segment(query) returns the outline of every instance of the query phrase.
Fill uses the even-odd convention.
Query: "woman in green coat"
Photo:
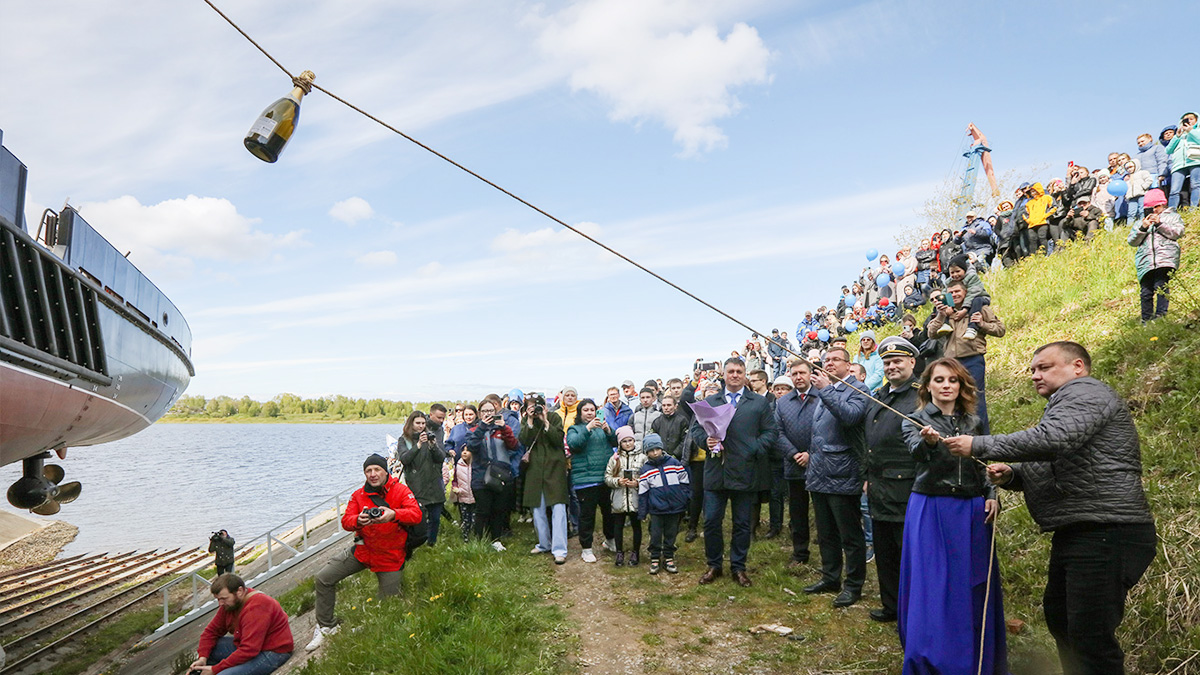
[[[579,401],[577,421],[567,431],[567,444],[571,452],[571,469],[573,486],[580,505],[579,528],[578,535],[581,548],[581,558],[584,562],[595,563],[596,558],[592,550],[593,534],[595,527],[595,512],[598,506],[602,516],[602,528],[607,545],[612,536],[610,490],[604,483],[604,473],[617,441],[615,433],[606,421],[597,415],[597,406],[591,398]]]
[[[567,551],[567,520],[566,507],[568,498],[566,457],[564,447],[564,435],[561,418],[556,412],[547,412],[544,397],[531,394],[525,401],[524,418],[520,426],[519,441],[527,450],[522,458],[524,483],[522,506],[532,509],[538,543],[530,553],[552,553],[557,564],[565,564]],[[546,507],[551,509],[551,520],[547,520]]]

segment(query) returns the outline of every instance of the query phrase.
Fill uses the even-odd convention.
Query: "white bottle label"
[[[257,119],[250,129],[250,134],[257,134],[269,139],[277,125],[277,122],[264,116]]]

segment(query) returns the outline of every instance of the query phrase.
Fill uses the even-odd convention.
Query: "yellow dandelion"
[[[477,591],[476,596],[477,598],[481,598],[482,597],[481,593],[478,593]]]
[[[356,606],[352,606],[352,608],[350,609],[355,610],[356,608]]]
[[[1150,338],[1150,341],[1156,341],[1159,339],[1158,336],[1154,336]]]
[[[369,598],[365,601],[367,602],[371,602],[373,599],[374,598]]]
[[[415,633],[413,633],[409,635],[409,639],[411,639],[415,637]]]

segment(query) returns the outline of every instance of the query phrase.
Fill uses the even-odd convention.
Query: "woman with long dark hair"
[[[407,417],[397,448],[397,459],[403,467],[406,483],[416,498],[424,514],[423,524],[427,534],[427,544],[432,546],[436,544],[445,497],[445,487],[442,471],[443,463],[447,456],[435,437],[427,428],[427,419],[424,412],[416,410]]]
[[[976,387],[971,375],[955,358],[939,358],[923,371],[918,396],[920,408],[910,415],[924,426],[905,420],[903,427],[909,449],[917,464],[917,473],[908,503],[904,527],[898,603],[898,630],[904,650],[903,674],[947,674],[968,673],[1007,674],[1006,643],[998,563],[992,550],[993,522],[999,508],[994,488],[986,478],[986,468],[974,459],[952,456],[942,439],[950,436],[979,434],[981,426],[976,410]]]

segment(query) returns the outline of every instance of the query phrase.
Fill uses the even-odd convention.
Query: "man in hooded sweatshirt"
[[[312,641],[306,646],[306,651],[314,651],[322,645],[326,637],[337,632],[338,622],[335,617],[336,587],[340,581],[365,569],[375,572],[378,580],[378,598],[399,594],[403,573],[407,533],[403,526],[421,523],[423,516],[420,506],[409,488],[388,472],[386,457],[373,453],[362,464],[366,483],[352,494],[341,519],[342,529],[356,533],[353,547],[327,562],[315,577],[316,613],[317,624]]]

